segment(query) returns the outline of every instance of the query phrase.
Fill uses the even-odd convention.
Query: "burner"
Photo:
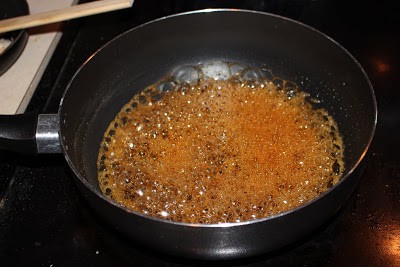
[[[21,31],[16,31],[0,34],[0,42],[2,42],[3,46],[0,50],[0,76],[10,68],[14,64],[21,54],[24,49],[26,44],[28,40],[28,33],[24,30],[19,30]],[[11,1],[3,1],[0,5],[0,20],[5,19],[29,14],[29,8],[27,2],[24,0],[15,0]]]

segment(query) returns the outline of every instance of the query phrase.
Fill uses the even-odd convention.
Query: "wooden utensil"
[[[23,29],[57,22],[81,17],[127,8],[131,7],[134,1],[135,0],[102,0],[73,6],[67,8],[30,15],[22,16],[9,19],[1,20],[0,23],[0,33]]]

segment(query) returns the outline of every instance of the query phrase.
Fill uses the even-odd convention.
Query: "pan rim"
[[[319,35],[329,41],[347,55],[355,64],[362,73],[368,85],[374,110],[374,114],[373,123],[367,143],[358,159],[345,174],[341,178],[339,182],[327,190],[311,200],[305,203],[287,211],[270,216],[262,218],[240,222],[217,223],[209,224],[194,223],[178,222],[150,216],[127,208],[108,198],[82,177],[77,169],[72,162],[69,156],[64,139],[60,138],[63,154],[76,177],[93,193],[109,204],[130,214],[142,217],[144,219],[153,221],[159,223],[165,223],[177,226],[203,228],[226,228],[237,227],[262,223],[281,218],[291,213],[294,213],[311,205],[323,198],[338,187],[353,174],[365,157],[369,149],[376,131],[378,116],[377,101],[372,84],[367,74],[362,66],[352,54],[339,43],[329,36],[311,26],[290,18],[271,13],[259,11],[243,9],[221,8],[210,8],[180,13],[162,17],[145,23],[128,30],[109,41],[93,53],[77,70],[68,84],[59,104],[58,114],[61,119],[64,100],[70,88],[76,77],[85,66],[100,52],[114,42],[129,33],[151,24],[159,22],[167,19],[195,14],[212,13],[218,12],[225,13],[237,12],[242,13],[250,13],[260,15],[273,17],[301,26],[306,29]],[[63,136],[61,132],[61,127],[59,127],[59,136]]]

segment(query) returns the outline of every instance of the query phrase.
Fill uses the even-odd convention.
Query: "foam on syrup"
[[[98,177],[101,190],[105,195],[124,206],[144,214],[174,221],[204,224],[247,221],[266,217],[290,210],[316,197],[338,182],[344,170],[343,156],[344,148],[337,126],[332,117],[323,109],[315,110],[306,100],[306,94],[293,89],[293,84],[280,79],[278,83],[268,82],[249,85],[230,80],[226,81],[203,80],[196,86],[177,86],[172,90],[161,92],[153,85],[134,96],[132,100],[123,107],[105,133],[98,156]]]

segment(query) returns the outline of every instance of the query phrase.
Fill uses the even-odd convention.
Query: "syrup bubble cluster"
[[[97,162],[100,188],[105,195],[124,206],[144,214],[173,221],[205,224],[248,221],[269,216],[290,210],[311,200],[338,182],[344,170],[343,156],[344,149],[337,125],[331,116],[323,109],[314,109],[307,99],[308,95],[300,91],[296,84],[274,76],[270,72],[234,63],[217,62],[198,66],[184,66],[174,70],[170,76],[138,93],[121,109],[104,134]]]

